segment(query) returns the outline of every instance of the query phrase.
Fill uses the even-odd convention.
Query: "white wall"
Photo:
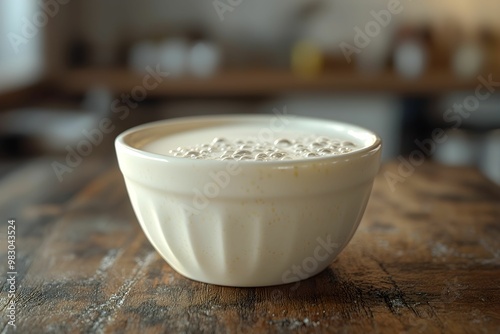
[[[34,17],[44,13],[35,0],[0,0],[0,92],[5,92],[31,84],[39,80],[42,74],[43,66],[43,53],[42,49],[43,31],[42,27],[36,27]]]

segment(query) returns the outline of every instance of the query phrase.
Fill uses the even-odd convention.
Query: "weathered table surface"
[[[50,167],[50,160],[40,159],[16,170],[0,181],[1,239],[1,333],[14,331],[7,323],[8,287],[5,276],[7,269],[7,218],[16,218],[16,324],[18,333],[62,332],[67,333],[121,332],[142,333],[173,332],[267,332],[414,333],[500,333],[500,190],[474,169],[445,167],[429,163],[418,168],[391,192],[384,174],[388,172],[397,173],[397,164],[384,165],[378,177],[366,213],[356,234],[350,244],[327,270],[293,288],[294,284],[264,288],[229,288],[194,282],[179,275],[156,253],[143,234],[132,211],[119,171],[114,163],[92,162],[85,163],[59,183]]]

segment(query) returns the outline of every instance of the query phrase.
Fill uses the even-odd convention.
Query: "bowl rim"
[[[220,120],[242,120],[248,119],[259,120],[257,119],[267,120],[272,117],[277,117],[270,114],[223,114],[221,115],[186,116],[161,120],[150,122],[135,126],[124,131],[117,136],[115,140],[116,151],[124,150],[134,156],[148,160],[153,160],[168,163],[182,164],[185,163],[192,163],[208,165],[218,165],[232,163],[236,163],[244,165],[269,166],[277,167],[282,166],[310,164],[313,162],[318,163],[334,163],[348,159],[356,158],[360,158],[374,151],[380,150],[382,146],[382,140],[378,134],[373,131],[360,126],[345,122],[327,119],[289,115],[281,117],[292,117],[293,120],[300,120],[327,123],[343,126],[365,132],[375,137],[374,143],[354,151],[337,155],[326,156],[302,159],[263,161],[247,160],[240,160],[190,159],[149,152],[132,146],[126,142],[126,138],[131,135],[149,129],[189,122],[194,121],[209,120],[213,121]]]

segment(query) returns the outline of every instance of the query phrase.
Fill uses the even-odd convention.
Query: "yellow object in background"
[[[316,76],[322,72],[324,64],[324,61],[322,52],[318,47],[311,43],[306,41],[298,41],[294,46],[292,50],[291,59],[291,66],[293,73],[305,77],[311,77]]]

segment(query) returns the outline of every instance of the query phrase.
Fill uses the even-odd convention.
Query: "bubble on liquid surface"
[[[307,159],[332,156],[351,152],[357,149],[357,145],[350,141],[329,138],[324,136],[312,136],[302,137],[293,139],[289,138],[279,138],[273,141],[263,141],[247,140],[239,138],[232,140],[222,137],[216,137],[208,143],[201,143],[197,145],[177,148],[169,151],[170,156],[202,160],[216,160],[257,161],[261,162],[268,161],[277,161]]]
[[[263,153],[257,153],[259,154],[255,155],[255,160],[262,161],[263,161],[269,158],[267,154]]]
[[[289,147],[293,145],[293,141],[285,138],[280,138],[282,139],[277,139],[274,143],[275,146],[281,148],[285,148]]]

